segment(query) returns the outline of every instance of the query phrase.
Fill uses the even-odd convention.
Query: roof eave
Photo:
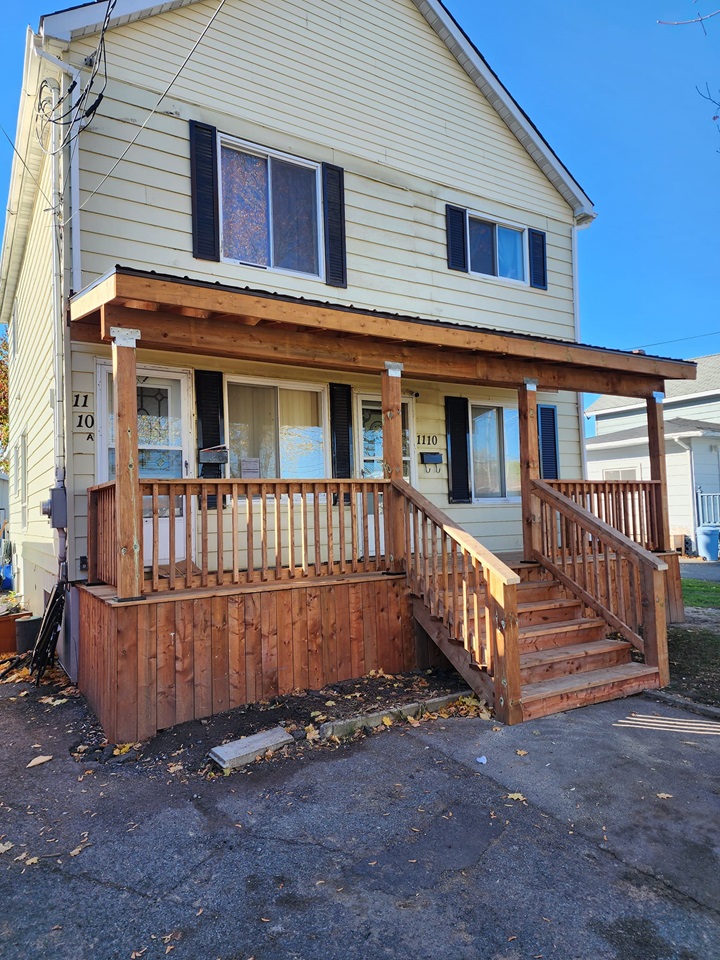
[[[414,0],[415,4],[428,22],[454,55],[463,68],[536,163],[572,209],[576,224],[580,227],[588,226],[597,216],[592,201],[555,153],[539,131],[492,70],[475,46],[440,0]]]
[[[51,38],[66,43],[76,38],[98,33],[102,27],[106,5],[91,2],[58,11],[41,17],[40,26],[43,37]],[[165,2],[150,3],[146,0],[124,0],[119,11],[110,20],[110,28],[115,27],[197,2],[199,0],[165,0]]]
[[[39,178],[43,160],[43,154],[37,139],[32,135],[34,108],[40,72],[40,61],[33,53],[33,46],[37,37],[29,27],[27,33],[23,77],[15,139],[16,151],[13,155],[6,213],[0,258],[0,323],[7,324],[11,316],[18,276],[28,238],[30,217],[38,188],[36,182]]]

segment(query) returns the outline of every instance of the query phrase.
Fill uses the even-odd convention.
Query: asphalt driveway
[[[35,692],[18,699],[19,685],[0,686],[0,851],[0,888],[0,954],[7,960],[114,958],[229,960],[424,958],[466,960],[707,960],[720,955],[720,798],[719,723],[640,698],[600,705],[511,728],[478,719],[442,719],[414,728],[400,724],[348,745],[307,749],[298,757],[255,764],[249,772],[211,781],[181,771],[171,755],[161,765],[77,763],[67,750],[88,718],[82,700],[41,704]],[[29,769],[26,764],[40,754],[54,759]]]

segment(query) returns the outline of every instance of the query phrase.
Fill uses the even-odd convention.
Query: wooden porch
[[[73,301],[71,335],[84,342],[112,342],[116,411],[116,481],[88,489],[89,583],[81,589],[80,683],[112,740],[150,737],[159,728],[266,697],[349,678],[377,669],[394,672],[416,666],[427,637],[494,707],[499,720],[510,723],[667,684],[666,618],[680,619],[676,556],[671,555],[665,488],[662,407],[657,395],[666,377],[693,377],[693,365],[483,330],[373,314],[119,271]],[[384,480],[268,480],[140,479],[137,474],[136,342],[148,348],[289,363],[326,369],[359,369],[377,374],[381,385]],[[402,375],[437,381],[514,386],[518,397],[523,548],[521,559],[496,556],[402,479]],[[602,391],[647,398],[652,480],[633,484],[540,480],[537,388]]]

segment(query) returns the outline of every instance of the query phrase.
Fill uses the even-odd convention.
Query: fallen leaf
[[[45,756],[41,755],[36,757],[28,763],[26,768],[31,768],[43,764],[52,760],[53,759],[52,755]]]
[[[516,750],[517,755],[523,757],[521,756],[526,756],[528,755],[528,751],[520,749]]]
[[[33,865],[38,863],[40,858],[36,857],[31,857],[26,861],[26,865]]]
[[[507,799],[517,801],[526,802],[526,798],[520,793],[510,793],[507,795]]]
[[[81,844],[69,853],[69,857],[75,857],[79,855],[89,844]]]
[[[138,951],[134,951],[132,952],[130,960],[139,960],[146,952],[148,948],[144,946],[144,948]]]
[[[660,799],[670,799],[674,796],[668,793],[657,793],[656,796]]]
[[[500,732],[502,729],[502,727],[498,726],[493,726],[492,729],[493,732]]]
[[[507,942],[509,942],[513,941],[517,939],[517,936],[510,936]]]
[[[329,700],[325,702],[325,706],[334,706],[336,705],[336,701],[332,700]]]
[[[5,843],[0,843],[0,854],[7,852],[14,847],[13,843],[9,841]]]
[[[129,752],[133,745],[132,743],[127,743],[125,744],[118,744],[113,751],[113,755],[116,756],[123,755]]]
[[[168,772],[172,773],[176,773],[182,771],[183,767],[182,763],[179,762],[168,765]]]
[[[166,948],[165,953],[166,955],[170,953],[171,951],[175,949],[174,945],[168,945]]]
[[[260,917],[261,921],[265,923],[271,922],[272,921],[268,918],[264,918]]]
[[[382,724],[387,727],[391,727],[393,724],[393,722],[391,718],[387,716],[386,716],[382,718]]]
[[[306,733],[307,739],[309,741],[314,741],[319,739],[319,732],[315,726],[310,724],[304,728]]]

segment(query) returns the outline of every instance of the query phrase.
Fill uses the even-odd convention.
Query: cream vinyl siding
[[[418,490],[490,549],[499,551],[520,549],[522,545],[521,510],[519,500],[467,505],[448,503],[447,455],[444,401],[446,395],[465,396],[472,402],[517,407],[516,391],[477,387],[468,389],[451,384],[432,383],[404,378],[402,382],[403,397],[410,397],[414,408],[415,435],[437,435],[438,446],[417,446],[415,450],[415,466]],[[182,368],[222,371],[227,376],[249,377],[276,383],[282,380],[323,385],[332,382],[351,384],[355,394],[380,396],[380,377],[358,376],[271,364],[235,362],[216,358],[183,355]],[[74,431],[75,537],[73,556],[77,577],[84,577],[77,566],[78,557],[87,554],[87,508],[86,487],[95,483],[96,443],[87,439],[87,432]],[[538,402],[557,406],[561,476],[567,478],[580,477],[579,428],[575,395],[568,393],[547,394],[538,393]],[[96,414],[96,357],[110,359],[110,350],[75,344],[72,353],[72,393],[89,393],[88,409]],[[167,367],[179,367],[177,355],[138,349],[137,363]],[[443,460],[439,473],[433,464],[428,471],[419,462],[419,452],[428,449],[441,452]],[[191,473],[196,474],[196,464],[191,464]],[[191,417],[195,420],[194,399]]]
[[[574,337],[570,208],[513,136],[410,0],[289,3],[235,1],[227,4],[215,25],[118,169],[91,200],[89,196],[136,133],[215,8],[215,3],[202,3],[113,29],[106,38],[110,82],[99,112],[81,139],[83,279],[84,285],[118,264],[408,314],[451,319],[557,337]],[[348,290],[329,287],[319,280],[235,265],[196,260],[192,256],[188,119],[211,123],[224,133],[303,158],[336,163],[345,169],[348,269]],[[497,220],[510,220],[547,232],[549,291],[449,271],[446,260],[445,203],[461,205]],[[74,41],[69,55],[76,65],[93,50],[94,39]]]
[[[699,420],[717,424],[720,432],[720,395],[699,398],[695,400],[667,401],[663,404],[665,420],[682,419]],[[597,415],[596,420],[596,427],[597,435],[604,435],[621,430],[629,429],[640,426],[647,427],[647,417],[644,407],[617,413],[609,411],[604,415]]]
[[[22,435],[26,437],[26,476],[24,485],[15,481],[15,464],[22,458],[11,456],[11,476],[9,536],[17,552],[18,565],[21,569],[19,587],[29,609],[40,615],[44,609],[43,591],[51,589],[57,575],[56,537],[46,518],[40,514],[40,503],[48,498],[48,490],[54,483],[54,440],[51,392],[53,385],[52,288],[52,255],[51,222],[45,198],[38,192],[16,292],[16,351],[9,368],[10,450],[20,449]],[[45,195],[50,195],[50,161],[46,158],[39,183]],[[21,493],[23,485],[26,493],[26,524],[23,528]]]
[[[694,461],[695,481],[696,488],[701,487],[703,493],[720,493],[720,438],[693,438],[688,440],[692,447]]]

